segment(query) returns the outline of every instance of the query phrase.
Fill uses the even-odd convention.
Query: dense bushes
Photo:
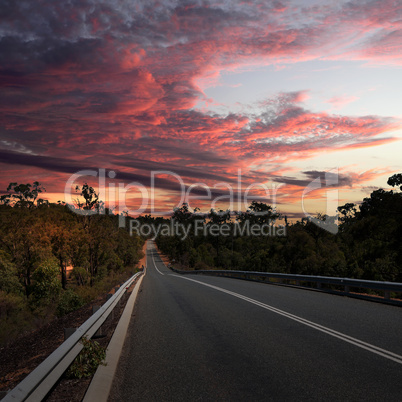
[[[65,315],[80,308],[84,303],[84,299],[78,295],[75,291],[71,289],[67,289],[67,290],[63,292],[58,301],[57,306],[56,313],[58,317],[64,316]]]
[[[195,225],[195,220],[201,220],[203,225],[207,227],[213,224],[229,225],[228,235],[213,236],[202,233],[195,235],[192,229],[184,241],[180,234],[168,236],[158,236],[156,240],[158,247],[183,267],[190,269],[204,269],[211,268],[276,272],[299,274],[333,276],[402,282],[402,193],[380,189],[373,192],[358,205],[349,203],[338,208],[339,216],[339,224],[336,235],[334,230],[328,231],[325,227],[333,229],[333,218],[319,214],[316,219],[319,225],[305,218],[289,225],[285,218],[286,235],[258,236],[247,234],[240,234],[234,230],[236,222],[261,225],[265,224],[277,226],[280,216],[270,206],[256,202],[252,203],[248,212],[230,214],[226,211],[220,211],[221,221],[216,218],[216,210],[204,216],[189,211],[187,204],[175,211],[172,217],[178,224]],[[402,185],[402,175],[394,175],[389,179],[388,185]],[[165,225],[171,225],[169,221],[165,219]],[[266,215],[257,213],[266,210]]]
[[[7,342],[6,338],[30,327],[33,321],[41,322],[48,319],[56,314],[60,316],[74,310],[98,295],[102,291],[108,290],[134,272],[134,266],[142,256],[143,240],[137,236],[131,236],[125,228],[119,228],[118,221],[119,217],[100,210],[100,202],[91,203],[89,208],[103,214],[78,214],[64,204],[51,204],[35,199],[42,188],[37,182],[33,187],[13,184],[8,187],[15,192],[0,197],[0,213],[0,324],[2,328],[9,327],[0,338],[1,343]],[[17,324],[19,330],[14,329]]]

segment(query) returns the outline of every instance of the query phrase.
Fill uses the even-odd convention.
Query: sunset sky
[[[386,178],[402,170],[402,2],[393,0],[363,1],[316,0],[270,1],[223,1],[45,0],[1,0],[0,13],[0,157],[1,175],[0,190],[4,192],[9,182],[28,183],[36,180],[44,184],[49,201],[64,200],[64,189],[71,175],[85,169],[115,173],[106,182],[109,189],[137,182],[144,186],[142,193],[133,186],[126,194],[125,207],[135,214],[150,188],[152,171],[166,170],[180,177],[187,188],[193,185],[191,206],[207,210],[211,207],[237,209],[240,204],[230,205],[227,198],[232,188],[236,193],[241,173],[242,193],[250,184],[255,186],[248,199],[258,196],[292,218],[304,217],[301,202],[303,191],[313,180],[339,172],[338,183],[307,193],[304,206],[309,213],[326,212],[325,200],[328,189],[338,191],[339,204],[360,201],[378,187],[388,188]],[[153,213],[169,212],[181,200],[177,176],[157,174]],[[97,183],[95,177],[79,177],[74,184]],[[214,188],[208,200],[205,189],[198,182]],[[264,192],[262,184],[273,191]]]

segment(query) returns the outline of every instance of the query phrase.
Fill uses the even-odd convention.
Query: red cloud
[[[0,37],[0,85],[2,93],[2,107],[0,111],[1,135],[0,147],[16,152],[61,157],[90,166],[114,167],[117,163],[125,173],[149,173],[150,168],[136,161],[145,160],[161,166],[192,167],[187,180],[201,180],[199,173],[205,172],[205,180],[211,183],[214,179],[206,174],[217,174],[233,181],[239,167],[250,170],[260,163],[270,161],[279,171],[285,162],[308,157],[318,152],[378,145],[393,141],[388,132],[402,126],[397,119],[374,116],[349,117],[307,110],[303,104],[308,97],[308,90],[283,93],[260,102],[258,113],[230,113],[226,116],[194,110],[195,104],[206,96],[197,84],[205,77],[219,77],[220,71],[254,63],[264,64],[315,59],[320,56],[401,63],[401,6],[395,1],[349,2],[338,8],[325,5],[308,8],[287,7],[278,2],[270,3],[238,2],[191,4],[185,7],[160,2],[157,8],[151,4],[126,1],[95,4],[86,0],[63,2],[43,1],[40,6],[31,1],[20,0],[4,8],[4,35]],[[328,102],[338,107],[357,98],[344,96],[331,98]],[[3,167],[10,176],[15,173],[9,160]],[[55,172],[67,172],[67,168],[54,165]]]

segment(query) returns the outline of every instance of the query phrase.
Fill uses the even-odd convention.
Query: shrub
[[[23,292],[23,288],[21,284],[18,279],[18,274],[15,265],[11,263],[10,259],[4,251],[0,250],[0,290],[1,290],[7,293],[22,294]]]
[[[11,316],[15,312],[23,310],[25,306],[23,297],[19,295],[12,294],[8,294],[0,289],[0,317],[5,318]]]
[[[70,378],[75,378],[90,377],[94,374],[96,370],[99,365],[107,365],[104,361],[106,356],[106,349],[101,346],[95,341],[93,341],[85,337],[83,337],[80,342],[83,344],[83,348],[70,367],[66,375]]]
[[[23,296],[11,293],[7,294],[6,292],[0,290],[0,345],[3,346],[15,338],[22,331],[29,329],[29,322],[32,317],[27,309],[25,300]]]
[[[34,272],[32,276],[34,283],[32,287],[32,301],[36,304],[41,303],[50,304],[57,297],[61,290],[61,285],[59,277],[59,267],[56,260],[52,258],[47,258],[49,259],[44,260]]]
[[[88,303],[95,299],[99,296],[99,292],[96,287],[84,286],[78,286],[75,290],[75,292],[78,296],[84,303]]]
[[[74,267],[72,271],[72,275],[76,280],[77,281],[77,285],[79,285],[83,286],[89,283],[89,274],[85,268],[79,267]]]
[[[206,263],[202,261],[198,261],[198,263],[197,261],[194,267],[195,270],[207,270],[211,268],[206,264]]]
[[[60,317],[65,315],[80,308],[80,307],[84,305],[84,300],[75,292],[71,289],[68,289],[62,293],[59,300],[56,311],[57,316]]]

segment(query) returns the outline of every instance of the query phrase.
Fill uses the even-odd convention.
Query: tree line
[[[402,282],[402,193],[397,190],[402,190],[402,174],[395,174],[388,179],[388,184],[397,189],[388,191],[381,189],[375,190],[359,204],[347,203],[338,208],[338,226],[334,229],[336,216],[330,216],[319,214],[313,219],[304,218],[291,224],[269,205],[255,201],[251,203],[247,212],[216,211],[212,210],[207,214],[199,214],[198,210],[190,211],[187,203],[175,210],[170,219],[143,217],[143,222],[151,222],[155,224],[178,222],[187,225],[228,225],[231,229],[225,234],[213,235],[206,230],[207,235],[191,230],[185,239],[176,234],[167,235],[159,234],[155,240],[159,248],[184,269],[223,269],[244,270],[344,277],[373,280]],[[285,235],[251,235],[234,230],[235,226],[241,224],[276,226],[281,218],[287,231]]]
[[[142,247],[144,240],[137,236],[131,236],[126,228],[120,228],[118,224],[119,217],[105,209],[95,190],[86,184],[77,188],[76,206],[67,206],[64,202],[50,203],[38,197],[46,190],[39,182],[31,184],[10,183],[5,194],[0,197],[0,294],[1,324],[0,339],[10,334],[5,328],[9,326],[17,325],[17,321],[32,321],[32,317],[41,317],[64,314],[77,308],[94,297],[107,286],[111,287],[125,276],[134,272],[134,267],[142,256]]]
[[[170,257],[180,269],[228,269],[331,276],[402,282],[402,192],[402,174],[394,174],[387,181],[395,190],[376,189],[359,204],[347,203],[338,208],[338,225],[334,231],[334,217],[319,214],[313,219],[304,218],[291,224],[271,206],[261,202],[253,201],[246,212],[212,210],[206,214],[200,213],[198,208],[192,211],[186,203],[175,209],[169,219],[147,215],[138,217],[136,221],[155,227],[162,225],[171,226],[176,223],[190,228],[187,234],[159,232],[155,239],[159,249]],[[78,187],[75,207],[69,206],[63,202],[51,203],[39,197],[46,189],[38,181],[31,184],[10,183],[5,194],[0,197],[0,344],[22,330],[32,328],[32,323],[68,313],[94,298],[102,291],[112,287],[134,272],[133,268],[142,256],[144,237],[129,232],[128,228],[119,228],[119,216],[107,210],[94,189],[86,184]],[[279,222],[285,232],[275,232]],[[265,229],[250,232],[244,227]],[[200,227],[211,230],[197,231]]]

